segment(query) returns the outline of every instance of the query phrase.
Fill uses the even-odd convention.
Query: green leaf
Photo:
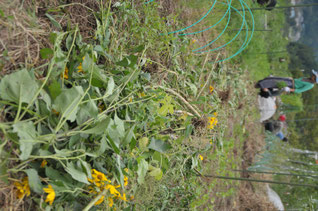
[[[100,142],[100,148],[98,149],[97,154],[99,156],[103,154],[108,147],[109,147],[107,143],[106,138],[103,137]]]
[[[71,121],[72,122],[76,119],[76,115],[78,111],[79,105],[80,99],[81,101],[81,97],[84,93],[83,90],[81,86],[75,86],[70,89],[64,90],[63,91],[54,101],[53,108],[57,111],[63,114],[61,118],[66,118],[66,119]]]
[[[126,132],[122,145],[125,146],[131,142],[132,138],[135,138],[134,131],[133,133],[135,126],[135,125],[133,126]]]
[[[116,154],[120,154],[120,150],[118,144],[115,143],[112,138],[106,140],[110,141],[109,142],[112,148]]]
[[[158,162],[160,166],[164,171],[168,170],[169,166],[169,161],[164,155],[157,151],[153,153],[153,160],[159,161]]]
[[[168,113],[173,114],[174,111],[173,106],[171,103],[172,97],[167,95],[163,100],[159,101],[159,103],[163,104],[159,110],[158,109],[158,114],[164,116],[166,116]]]
[[[67,166],[65,170],[72,176],[72,178],[80,182],[87,184],[89,184],[88,179],[87,181],[87,176],[82,170],[82,169],[80,170],[76,169],[73,163],[67,163]]]
[[[113,78],[114,77],[110,77],[108,81],[107,89],[105,95],[105,97],[110,96],[113,92],[115,85]]]
[[[106,132],[108,127],[109,127],[109,125],[111,121],[110,117],[107,117],[107,118],[99,122],[97,122],[93,128],[85,130],[86,131],[81,131],[81,133],[90,134],[100,135]]]
[[[128,67],[130,63],[129,59],[125,58],[124,59],[116,63],[118,65],[124,67]]]
[[[93,69],[95,64],[93,62],[92,58],[89,56],[91,55],[85,54],[85,57],[82,63],[82,67],[84,72],[90,72],[94,70],[95,69]]]
[[[48,13],[44,14],[47,16],[54,26],[61,30],[62,30],[62,28],[60,24],[50,15]]]
[[[29,122],[19,122],[13,125],[13,131],[17,133],[18,133],[19,139],[20,148],[21,152],[20,158],[21,160],[25,160],[28,159],[31,154],[33,147],[33,145],[37,142],[35,141],[37,134],[35,127],[31,121]]]
[[[92,178],[91,173],[91,166],[86,162],[82,160],[80,160],[83,170],[87,171],[86,172],[87,177],[91,179]]]
[[[26,169],[28,170],[24,170],[24,171],[28,176],[29,185],[31,189],[32,190],[37,193],[40,194],[44,191],[42,191],[42,186],[41,181],[36,170],[32,169]]]
[[[138,171],[137,169],[138,178],[137,180],[139,184],[142,184],[144,182],[144,178],[146,175],[149,167],[148,163],[145,159],[141,159],[138,163]]]
[[[138,46],[135,48],[134,48],[132,52],[134,53],[141,52],[145,49],[145,46],[144,45],[140,45]]]
[[[117,114],[116,113],[114,117],[114,122],[116,126],[116,128],[118,132],[119,137],[124,137],[125,132],[124,121],[118,118]]]
[[[148,147],[150,149],[152,149],[159,152],[163,153],[170,149],[171,148],[170,144],[167,143],[157,139],[153,138],[152,138],[150,143]]]
[[[66,47],[69,51],[70,49],[73,41],[73,37],[72,33],[70,33],[67,38],[66,41]]]
[[[77,124],[79,125],[83,123],[90,118],[96,118],[98,114],[98,109],[94,101],[90,99],[89,101],[85,103],[80,105],[79,111],[77,115]]]
[[[134,55],[130,55],[128,58],[130,62],[131,63],[127,66],[129,67],[133,67],[137,64],[138,58],[138,57]]]
[[[157,168],[153,167],[149,173],[150,176],[155,177],[156,180],[161,180],[161,179],[163,175],[163,173],[160,168]]]
[[[61,94],[62,90],[61,89],[60,83],[59,82],[54,80],[50,86],[48,87],[50,95],[51,95],[53,101],[54,100],[55,100],[57,96]]]
[[[60,181],[68,183],[72,182],[66,177],[61,174],[60,171],[56,170],[49,166],[46,166],[45,169],[45,173],[47,177],[54,181],[54,180],[56,181]]]
[[[54,53],[52,49],[48,48],[44,48],[40,50],[40,55],[42,59],[48,59],[52,58]]]
[[[2,99],[19,103],[19,101],[27,103],[30,103],[32,99],[36,93],[38,88],[38,86],[35,80],[31,77],[26,69],[23,69],[23,70],[7,75],[1,80],[0,85],[0,96]]]

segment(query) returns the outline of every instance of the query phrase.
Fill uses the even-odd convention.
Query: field
[[[280,13],[270,15],[262,10],[253,12],[255,20],[255,30],[264,28],[264,18],[266,13],[269,31],[255,31],[253,38],[245,50],[231,59],[216,63],[236,53],[246,37],[243,32],[224,49],[196,55],[193,50],[215,38],[226,25],[226,20],[210,31],[190,36],[178,36],[170,32],[183,28],[201,17],[211,1],[201,1],[199,5],[192,1],[156,1],[145,4],[141,1],[124,1],[120,2],[87,0],[83,1],[6,1],[0,2],[0,121],[0,140],[1,177],[0,206],[5,210],[191,210],[272,210],[262,186],[230,179],[218,179],[214,176],[253,178],[260,178],[242,171],[253,163],[255,155],[261,151],[264,144],[263,129],[258,119],[256,91],[253,86],[256,81],[270,74],[290,75],[287,71],[288,62],[280,63],[280,55],[266,53],[272,50],[284,50],[288,42],[284,37],[281,27],[284,23],[284,15]],[[233,14],[228,30],[214,43],[214,47],[230,42],[241,23],[238,14]],[[216,6],[217,12],[202,21],[203,26],[210,26],[222,17],[227,8],[222,3]],[[233,6],[240,8],[238,2],[234,2]],[[257,6],[250,1],[246,2],[251,6]],[[199,23],[192,31],[200,29]],[[247,24],[252,26],[249,18]]]

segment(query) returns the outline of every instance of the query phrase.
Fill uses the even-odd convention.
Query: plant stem
[[[89,211],[100,198],[106,194],[107,190],[108,189],[104,189],[99,195],[92,200],[90,202],[83,210],[84,211]]]

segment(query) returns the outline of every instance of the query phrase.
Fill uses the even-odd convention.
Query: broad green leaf
[[[95,64],[93,62],[92,58],[87,54],[86,54],[84,59],[82,63],[83,71],[85,72],[89,72],[93,71],[93,69]]]
[[[25,160],[28,159],[31,154],[33,147],[33,146],[36,142],[35,138],[36,140],[37,133],[35,129],[35,127],[32,122],[19,122],[13,125],[13,131],[17,133],[19,137],[19,141],[21,153],[20,158],[21,160]]]
[[[162,141],[163,140],[157,140],[159,139],[152,138],[150,143],[148,147],[150,149],[152,149],[159,152],[163,153],[170,149],[171,148],[170,144],[167,143]]]
[[[91,100],[89,100],[89,101],[85,103],[80,105],[78,115],[77,113],[77,118],[76,120],[78,125],[82,124],[84,122],[90,118],[96,118],[98,114],[98,109],[95,103],[95,101]]]
[[[138,171],[137,169],[138,178],[137,180],[139,184],[142,184],[144,181],[144,177],[146,176],[148,169],[149,166],[147,161],[144,159],[140,159],[140,161],[138,163]]]
[[[51,85],[48,87],[50,95],[51,95],[53,101],[54,100],[55,100],[57,96],[61,94],[62,90],[61,89],[60,83],[57,81],[53,81]]]
[[[72,33],[70,33],[67,38],[66,41],[66,47],[69,51],[70,49],[73,41],[73,37]]]
[[[135,125],[133,126],[126,132],[122,145],[125,146],[131,142],[132,138],[136,137],[134,135],[134,131],[133,133],[135,126]]]
[[[56,181],[60,181],[68,183],[72,182],[68,179],[68,178],[62,175],[60,171],[56,170],[49,166],[46,166],[45,169],[45,173],[47,177],[54,181],[54,180]]]
[[[66,118],[66,119],[71,121],[72,122],[76,119],[76,115],[78,111],[79,107],[79,103],[82,95],[84,94],[83,90],[81,86],[75,86],[70,89],[64,90],[63,91],[54,101],[53,108],[57,111],[61,113],[62,113],[62,118]]]
[[[40,55],[42,59],[48,59],[52,58],[54,53],[52,49],[48,48],[44,48],[40,50]]]
[[[115,113],[114,122],[116,126],[116,128],[118,132],[119,137],[124,137],[125,133],[124,121],[118,118],[118,117]]]
[[[161,180],[161,179],[163,175],[163,173],[160,168],[152,167],[154,168],[150,169],[149,175],[153,177],[155,177],[155,179],[160,180]]]
[[[124,59],[116,63],[118,65],[123,67],[127,67],[131,64],[130,63],[129,59],[125,58]]]
[[[32,190],[37,193],[40,194],[42,193],[42,186],[41,181],[38,175],[38,172],[36,170],[32,169],[26,169],[28,170],[24,170],[24,171],[28,176],[29,185]]]
[[[167,95],[163,100],[162,100],[158,102],[162,104],[162,105],[160,109],[158,110],[158,114],[164,116],[166,116],[168,113],[173,114],[174,111],[173,106],[171,103],[172,97]]]
[[[82,131],[80,132],[82,133],[89,134],[93,134],[98,135],[102,134],[106,132],[108,127],[109,127],[109,125],[112,120],[111,121],[110,117],[107,117],[107,118],[99,122],[97,122],[93,128]]]
[[[130,62],[131,63],[127,66],[129,67],[133,67],[137,64],[138,58],[138,57],[134,55],[130,55],[128,58]]]
[[[161,152],[156,151],[156,153],[155,151],[152,157],[154,158],[152,159],[158,161],[158,162],[160,166],[163,170],[164,171],[168,170],[169,166],[169,161],[164,154],[159,153]]]
[[[88,180],[87,179],[87,175],[83,172],[82,168],[81,170],[76,169],[73,163],[67,163],[67,166],[65,170],[72,176],[72,178],[80,182],[87,184],[89,184]]]
[[[117,143],[112,140],[114,139],[109,138],[111,139],[107,139],[109,142],[112,148],[116,154],[120,154],[120,150],[118,144],[115,144]]]
[[[97,45],[94,47],[94,51],[95,51],[102,55],[105,55],[105,52],[104,54],[105,50],[101,47],[103,46]]]
[[[62,28],[60,24],[50,15],[48,13],[44,14],[47,16],[54,26],[61,30],[62,30]]]
[[[97,152],[98,157],[99,156],[103,154],[108,147],[109,147],[105,138],[103,137],[100,142],[100,147]]]
[[[17,103],[21,102],[30,103],[32,99],[36,93],[38,88],[38,86],[35,80],[31,77],[26,69],[23,69],[23,70],[7,75],[1,80],[0,85],[0,97],[5,100],[12,101]]]
[[[86,162],[82,160],[80,160],[82,168],[83,168],[84,171],[85,169],[87,177],[91,179],[92,178],[91,173],[91,166]]]
[[[105,97],[110,96],[113,92],[115,85],[113,78],[114,77],[110,77],[108,81],[107,89],[105,95]]]

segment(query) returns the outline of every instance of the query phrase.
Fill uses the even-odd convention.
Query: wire
[[[178,34],[178,36],[185,36],[192,35],[204,32],[216,26],[223,20],[228,16],[226,24],[221,33],[213,40],[207,44],[203,46],[193,50],[191,50],[195,53],[199,54],[219,50],[227,46],[233,42],[240,35],[242,31],[246,31],[245,39],[243,43],[240,47],[238,51],[226,58],[215,61],[208,63],[216,63],[225,61],[231,59],[236,56],[240,53],[247,47],[251,40],[253,36],[255,28],[255,23],[253,14],[251,10],[244,0],[239,0],[241,7],[239,10],[232,6],[232,0],[227,0],[227,3],[219,2],[219,3],[227,6],[227,9],[222,17],[213,25],[209,27],[199,31],[187,33]],[[242,22],[241,27],[232,39],[226,43],[216,48],[205,50],[200,51],[200,50],[208,47],[215,43],[225,32],[230,24],[231,16],[231,9],[232,9],[241,16]],[[169,34],[173,34],[187,30],[191,28],[196,25],[202,21],[211,13],[215,6],[218,0],[214,0],[213,4],[207,12],[197,21],[189,26],[183,28],[179,30],[166,33]],[[247,9],[252,21],[252,28],[250,31],[248,25],[246,15],[246,11]],[[144,3],[149,4],[155,0],[151,0]],[[245,26],[245,29],[242,28]]]

